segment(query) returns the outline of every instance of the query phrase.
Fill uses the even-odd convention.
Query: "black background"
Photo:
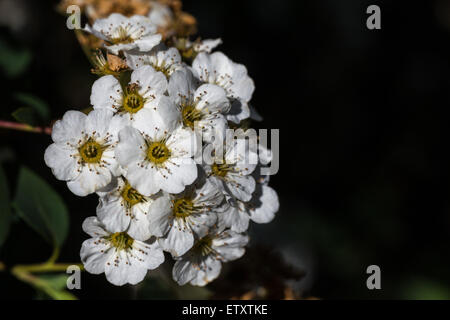
[[[307,277],[298,284],[304,295],[325,298],[450,298],[449,253],[450,234],[449,195],[448,109],[450,102],[450,1],[430,1],[240,0],[216,1],[192,0],[184,2],[184,9],[195,16],[199,23],[199,34],[204,38],[221,37],[225,43],[218,48],[235,61],[245,64],[256,85],[252,103],[266,119],[256,127],[280,129],[280,172],[270,180],[280,197],[281,208],[277,218],[270,225],[252,225],[252,244],[264,243],[283,253],[288,261],[307,272]],[[17,33],[0,26],[0,34],[11,42],[32,49],[34,62],[24,77],[8,81],[1,75],[1,119],[11,119],[10,113],[17,107],[10,94],[17,91],[31,92],[48,102],[56,120],[68,109],[82,109],[89,106],[90,87],[96,79],[72,32],[65,27],[65,17],[54,11],[55,1],[22,1],[29,11],[26,27]],[[71,214],[71,231],[61,257],[61,261],[77,261],[81,242],[86,238],[81,229],[82,219],[95,214],[96,197],[79,198],[70,193],[63,182],[57,181],[43,162],[43,153],[51,139],[46,136],[0,130],[0,147],[12,150],[16,158],[3,164],[13,190],[20,163],[30,167],[57,188],[68,204]],[[44,261],[52,250],[22,222],[17,222],[0,256],[0,260],[10,264]],[[114,288],[101,276],[85,275],[84,289],[78,295],[82,298],[129,297],[132,288]],[[1,285],[0,297],[16,298],[33,297],[33,290],[3,273],[0,277]],[[369,291],[366,287],[366,267],[372,264],[380,265],[382,273],[382,291]],[[382,30],[366,29],[366,9],[371,3],[381,6]]]

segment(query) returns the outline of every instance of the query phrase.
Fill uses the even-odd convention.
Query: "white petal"
[[[109,250],[110,246],[106,241],[102,241],[98,238],[93,238],[84,241],[82,245],[80,253],[81,260],[87,272],[94,274],[100,274],[104,272],[106,264],[110,257],[113,253],[113,250]]]
[[[115,196],[109,195],[111,196],[101,197],[99,200],[99,204],[97,207],[97,215],[99,219],[105,226],[110,232],[122,232],[127,230],[129,226],[131,217],[127,213],[122,197]]]
[[[148,217],[150,231],[154,236],[161,237],[167,233],[169,229],[169,224],[173,222],[171,217],[173,213],[172,211],[171,202],[169,197],[165,195],[160,197],[153,201],[149,208]]]
[[[198,271],[189,259],[182,259],[177,261],[176,262],[172,271],[172,276],[175,281],[180,285],[184,285],[192,280],[196,275]]]
[[[102,77],[95,81],[92,87],[92,93],[91,91],[90,101],[94,108],[94,109],[98,109],[102,108],[111,110],[115,112],[115,107],[119,107],[122,101],[122,96],[123,92],[119,82],[115,77],[111,75],[107,75]]]
[[[105,267],[105,274],[108,281],[115,285],[120,286],[129,283],[134,285],[140,282],[144,279],[146,275],[148,270],[143,264],[139,262],[128,254],[127,254],[125,250],[116,251],[116,253],[111,255]]]
[[[156,182],[160,187],[163,191],[170,193],[179,193],[181,192],[186,188],[184,187],[193,183],[197,177],[197,166],[195,162],[192,158],[172,158],[168,161],[166,166],[167,170],[158,170],[154,177]]]
[[[172,133],[167,141],[166,145],[170,149],[172,157],[180,157],[185,158],[194,156],[197,152],[197,138],[193,131],[189,129],[185,129],[180,127]]]
[[[259,187],[262,189],[261,192],[257,198],[251,202],[251,210],[250,208],[251,220],[257,223],[267,223],[273,220],[275,216],[275,214],[279,209],[279,203],[278,196],[275,190],[265,184]]]
[[[169,81],[168,90],[170,98],[178,105],[185,101],[192,101],[197,87],[197,83],[194,78],[191,71],[186,68],[181,70],[174,72],[171,76]]]
[[[77,171],[79,166],[75,157],[71,157],[71,155],[76,154],[78,151],[63,144],[52,143],[46,150],[44,155],[44,159],[47,166],[51,168],[53,173],[57,179],[66,181],[74,179],[78,176],[79,172]]]
[[[107,168],[96,167],[95,170],[90,171],[90,169],[86,166],[81,169],[80,174],[73,180],[67,182],[68,188],[75,194],[79,196],[85,196],[95,192],[106,186],[110,182],[112,178],[111,173]]]
[[[244,248],[247,244],[249,240],[248,236],[243,234],[232,232],[234,231],[224,231],[221,237],[213,239],[212,248],[217,251],[225,261],[230,261],[235,260],[243,256],[245,252],[245,248]]]
[[[113,117],[113,111],[104,109],[98,109],[90,112],[86,118],[85,129],[86,133],[91,134],[95,131],[97,137],[104,137],[108,131],[111,120]]]
[[[138,40],[135,40],[135,43],[141,52],[148,52],[160,43],[162,39],[162,35],[160,34],[154,34]]]
[[[181,123],[181,114],[176,107],[168,97],[164,96],[160,98],[156,111],[151,109],[143,109],[138,112],[133,125],[135,128],[146,134],[154,141],[159,141],[169,133],[176,129]]]
[[[235,123],[240,123],[241,121],[249,118],[251,114],[250,109],[247,103],[239,100],[234,100],[231,105],[231,107],[227,115],[226,114],[227,120],[228,120]]]
[[[133,71],[131,75],[131,79],[130,83],[137,83],[140,87],[138,92],[148,99],[150,95],[156,95],[158,99],[167,89],[167,82],[166,78],[162,72],[158,72],[152,67],[147,65],[139,68]]]
[[[194,243],[194,237],[190,228],[186,228],[178,219],[174,219],[173,224],[166,236],[159,239],[159,243],[164,250],[171,253],[174,257],[180,256],[187,252],[190,248],[191,249]]]
[[[197,273],[190,283],[191,284],[195,286],[203,286],[216,279],[219,275],[221,271],[222,265],[220,261],[210,256],[209,256],[205,259],[204,263],[205,267],[201,270],[203,271]]]
[[[217,222],[217,214],[214,212],[210,211],[206,211],[199,214],[194,214],[189,217],[190,226],[193,232],[200,238],[204,237],[208,232],[211,227]]]
[[[245,202],[250,200],[255,189],[256,184],[254,178],[251,176],[245,176],[238,174],[232,173],[228,173],[226,177],[226,185],[229,190],[237,199]]]
[[[54,142],[59,142],[64,143],[68,142],[75,143],[79,140],[82,135],[81,132],[84,131],[84,128],[86,116],[84,113],[77,111],[67,111],[61,120],[56,121],[53,127],[52,132],[52,138]]]
[[[83,231],[92,237],[96,238],[97,237],[103,237],[109,235],[109,234],[110,233],[105,230],[105,226],[96,218],[98,217],[89,217],[84,220],[82,227]]]
[[[115,150],[115,155],[120,165],[126,168],[131,165],[136,163],[138,161],[145,159],[145,149],[146,145],[144,139],[138,130],[129,126],[127,126],[119,132],[119,142]]]
[[[230,108],[230,104],[224,89],[216,85],[212,84],[204,84],[195,91],[195,95],[194,99],[198,102],[196,108],[205,112],[217,113],[218,112],[227,113]]]

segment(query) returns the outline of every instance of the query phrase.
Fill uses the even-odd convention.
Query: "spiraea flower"
[[[111,283],[118,286],[126,284],[136,284],[142,281],[149,270],[155,269],[164,262],[164,254],[158,243],[155,239],[145,242],[133,239],[127,232],[119,232],[115,233],[109,232],[101,222],[95,217],[88,217],[83,224],[83,230],[93,238],[91,238],[83,242],[80,254],[85,269],[92,274],[98,274],[105,273],[107,280]]]
[[[124,176],[139,193],[146,195],[151,195],[156,193],[160,190],[170,193],[178,193],[183,191],[186,186],[192,184],[197,177],[197,166],[192,157],[197,153],[197,143],[195,135],[191,130],[184,129],[181,125],[181,116],[168,97],[162,97],[156,112],[150,115],[146,113],[135,121],[133,127],[128,126],[119,133],[119,142],[116,152],[116,158],[125,171]]]
[[[216,85],[208,84],[198,85],[190,70],[184,69],[174,73],[170,79],[168,88],[169,96],[181,112],[184,127],[193,130],[197,128],[202,135],[204,141],[210,142],[216,136],[223,140],[227,126],[227,121],[223,114],[229,111],[230,105],[224,89]]]
[[[90,1],[83,2],[84,11],[93,24],[84,29],[91,34],[77,34],[83,48],[96,50],[97,54],[90,58],[94,68],[92,72],[101,77],[93,83],[90,100],[94,110],[87,114],[70,110],[53,127],[52,136],[53,142],[45,151],[45,161],[57,179],[65,181],[72,192],[82,197],[95,192],[100,197],[95,217],[88,217],[83,224],[83,230],[92,237],[83,242],[80,254],[86,271],[95,274],[105,273],[107,280],[115,285],[136,284],[144,279],[148,271],[158,268],[164,261],[164,250],[176,260],[172,273],[173,279],[179,284],[205,285],[218,277],[223,263],[242,257],[249,239],[246,233],[250,222],[269,223],[279,209],[278,194],[268,185],[269,177],[261,175],[276,170],[255,170],[272,162],[272,152],[258,142],[246,119],[259,120],[263,118],[249,105],[255,88],[245,66],[234,62],[221,52],[211,52],[222,43],[221,39],[188,40],[197,23],[193,17],[182,12],[180,0],[105,1],[101,5]],[[128,17],[118,13],[110,14],[115,8],[126,15],[141,14]]]
[[[150,50],[161,42],[162,36],[156,33],[157,29],[155,25],[151,23],[150,19],[144,16],[136,15],[129,18],[117,13],[112,13],[109,17],[102,19],[97,19],[91,28],[88,24],[84,30],[105,41],[107,50],[115,54],[119,54],[120,51],[126,51],[134,49],[144,52],[150,51]]]
[[[110,183],[112,177],[120,173],[119,166],[115,158],[115,148],[117,144],[119,130],[125,125],[124,119],[113,117],[113,112],[106,110],[95,110],[87,115],[78,111],[67,111],[63,118],[54,124],[52,134],[53,143],[46,149],[44,157],[46,163],[52,170],[57,179],[67,181],[68,188],[76,195],[85,196],[96,191]]]
[[[250,201],[246,202],[239,200],[233,197],[229,197],[227,200],[227,204],[226,208],[219,216],[219,225],[225,228],[229,228],[233,231],[238,232],[243,232],[248,229],[250,220],[256,223],[263,224],[271,222],[274,218],[276,213],[279,209],[279,203],[278,196],[275,190],[266,184],[257,183],[256,186],[255,191]]]
[[[218,186],[223,189],[224,193],[237,199],[243,201],[248,201],[252,198],[252,194],[255,189],[255,178],[251,175],[258,163],[258,156],[248,146],[248,142],[244,139],[238,139],[227,145],[226,144],[224,152],[215,153],[212,158],[213,162],[211,165],[205,165],[205,171]]]
[[[224,198],[221,190],[208,180],[201,179],[194,185],[186,188],[184,192],[174,195],[167,194],[157,199],[151,207],[148,215],[150,223],[150,228],[152,233],[160,237],[159,242],[163,249],[169,252],[174,256],[178,256],[182,255],[192,247],[194,243],[194,239],[203,237],[208,231],[217,221],[217,210],[222,203]]]
[[[117,79],[111,75],[104,76],[95,81],[93,85],[90,99],[94,109],[105,109],[110,110],[132,122],[146,113],[151,113],[156,110],[160,99],[164,94],[167,88],[167,81],[163,73],[155,71],[151,66],[144,66],[133,71],[131,75],[131,80],[124,90]]]
[[[221,52],[216,52],[209,54],[203,51],[197,55],[192,64],[193,71],[197,78],[203,82],[218,85],[225,89],[232,105],[230,112],[227,115],[227,119],[233,122],[238,123],[250,116],[250,110],[248,104],[251,99],[255,87],[252,79],[248,76],[246,66],[234,62]]]
[[[97,215],[100,221],[104,224],[106,228],[112,232],[122,232],[126,231],[132,238],[144,241],[150,238],[152,235],[147,215],[150,207],[155,199],[142,195],[130,185],[128,181],[122,177],[116,177],[108,186],[97,192],[99,196],[99,204],[97,208]]]
[[[162,72],[168,79],[172,74],[172,73],[183,68],[184,67],[182,61],[181,57],[177,49],[173,47],[165,50],[160,48],[158,47],[147,53],[143,53],[131,51],[125,54],[126,59],[128,66],[132,69],[137,69],[143,66],[148,65],[153,67],[157,71]]]
[[[182,256],[178,258],[173,268],[172,273],[173,278],[179,285],[183,285],[189,283],[196,286],[204,286],[218,277],[222,267],[222,262],[226,262],[238,259],[245,253],[245,247],[249,240],[248,235],[236,233],[230,230],[220,231],[216,229],[197,241],[194,245],[192,249]]]

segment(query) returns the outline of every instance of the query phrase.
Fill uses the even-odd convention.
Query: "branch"
[[[15,130],[28,132],[39,133],[50,135],[51,135],[52,129],[53,128],[47,127],[35,127],[25,124],[0,120],[0,128],[10,129]]]

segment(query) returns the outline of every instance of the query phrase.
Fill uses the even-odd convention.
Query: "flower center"
[[[161,164],[165,162],[170,156],[170,151],[165,144],[166,143],[160,142],[154,142],[148,146],[147,153],[147,159],[151,162],[152,162],[156,164]]]
[[[82,159],[85,163],[99,163],[101,159],[104,149],[105,148],[91,138],[90,138],[78,149],[80,155]]]
[[[128,33],[127,29],[122,26],[119,26],[115,31],[115,36],[111,38],[111,42],[114,44],[123,44],[132,43],[134,40]]]
[[[193,210],[194,210],[194,206],[193,202],[189,199],[182,198],[175,201],[174,202],[173,209],[174,215],[178,218],[185,218],[192,214]]]
[[[212,170],[213,175],[221,177],[224,178],[231,169],[231,167],[225,163],[220,164],[214,163],[211,168]]]
[[[114,247],[118,249],[119,250],[121,250],[125,249],[126,250],[131,248],[134,242],[134,239],[129,236],[126,232],[118,232],[109,236],[108,239]]]
[[[127,112],[131,113],[135,113],[142,109],[145,103],[145,99],[138,93],[138,85],[136,84],[131,84],[126,88],[125,93],[123,107]]]
[[[162,66],[158,66],[155,62],[154,64],[150,64],[155,70],[161,72],[168,78],[170,77],[170,66],[163,64]]]
[[[194,245],[193,250],[198,254],[205,256],[209,254],[215,250],[213,249],[212,248],[212,243],[213,239],[209,236],[208,235],[198,240]]]
[[[183,123],[186,127],[190,127],[192,130],[194,127],[194,125],[196,121],[200,121],[201,120],[203,116],[201,111],[197,110],[194,106],[189,105],[182,107],[182,113]]]
[[[144,197],[133,188],[131,186],[128,182],[124,188],[121,194],[123,199],[125,200],[129,207],[131,207],[138,203],[143,202],[145,201]]]

